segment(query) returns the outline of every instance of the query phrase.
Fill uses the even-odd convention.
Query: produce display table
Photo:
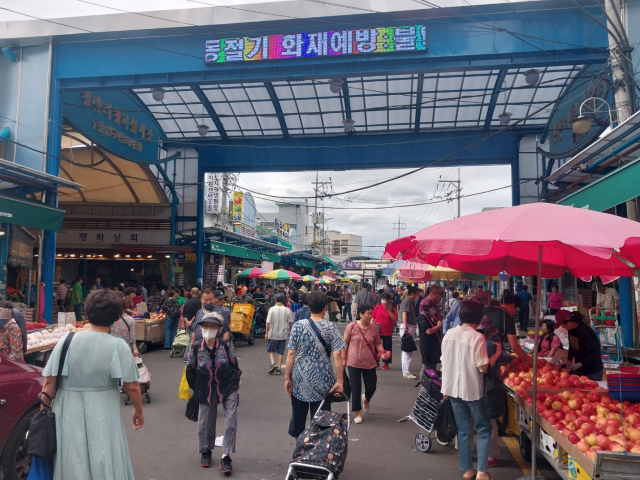
[[[524,459],[530,461],[530,449],[532,444],[545,455],[551,465],[561,477],[571,480],[586,480],[595,479],[608,480],[619,480],[623,479],[636,480],[640,479],[640,455],[626,452],[597,451],[595,455],[595,461],[591,460],[566,438],[541,415],[536,412],[536,419],[540,432],[534,440],[530,421],[532,413],[532,407],[518,393],[512,392],[512,396],[517,405],[518,412],[517,416],[520,429],[520,449]]]

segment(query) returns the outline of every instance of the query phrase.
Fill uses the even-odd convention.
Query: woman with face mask
[[[421,305],[422,312],[417,319],[418,328],[420,336],[420,347],[422,359],[422,372],[426,369],[436,370],[437,363],[440,363],[442,334],[441,330],[443,322],[437,318],[437,311],[439,308],[439,303],[437,299],[433,297],[429,297],[426,302]]]
[[[379,325],[380,337],[384,351],[391,352],[391,356],[387,359],[383,359],[382,370],[389,370],[389,366],[392,362],[392,338],[394,327],[398,319],[396,307],[393,304],[393,296],[389,293],[382,293],[380,303],[375,306],[373,312],[373,322]]]
[[[217,409],[217,404],[222,404],[224,412],[224,430],[223,453],[220,462],[221,473],[231,474],[232,470],[230,454],[235,453],[237,422],[238,393],[241,374],[233,344],[222,336],[224,320],[219,312],[206,311],[197,322],[202,332],[202,339],[192,345],[187,357],[186,377],[190,388],[194,391],[194,395],[199,404],[198,425],[198,441],[202,467],[207,468],[211,466],[212,452],[215,446]]]

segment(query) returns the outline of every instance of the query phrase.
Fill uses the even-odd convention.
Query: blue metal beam
[[[271,82],[263,82],[266,88],[273,104],[274,109],[276,113],[283,135],[285,139],[289,137],[288,129],[284,115],[278,98],[274,88]]]
[[[503,88],[503,84],[508,70],[503,68],[499,71],[493,90],[489,105],[487,110],[487,114],[485,119],[484,130],[489,130],[490,129],[494,114],[497,101],[499,97],[499,94]]]
[[[228,136],[222,123],[217,113],[209,100],[204,92],[199,85],[193,84],[191,88],[198,98],[203,105],[210,117],[219,133],[219,134],[223,141],[228,141]]]
[[[423,93],[424,78],[424,74],[422,73],[418,75],[417,91],[416,102],[415,120],[414,129],[415,133],[419,133],[420,129],[421,119],[421,113]]]
[[[516,131],[496,135],[477,145],[485,134],[477,131],[450,131],[438,132],[431,131],[409,136],[405,134],[334,136],[307,138],[274,139],[257,141],[249,139],[236,140],[232,139],[227,144],[205,145],[198,147],[200,167],[207,171],[228,172],[327,170],[369,169],[388,168],[392,161],[394,168],[412,168],[432,165],[443,166],[512,164],[518,157],[518,143],[522,132]],[[470,147],[466,151],[455,154],[465,147]]]

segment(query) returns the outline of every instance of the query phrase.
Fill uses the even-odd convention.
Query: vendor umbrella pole
[[[537,369],[538,351],[537,347],[539,340],[540,317],[541,311],[542,266],[543,246],[539,246],[538,257],[537,291],[536,300],[536,312],[534,332],[534,347],[532,389],[532,413],[531,418],[532,426],[531,435],[532,433],[531,460],[531,480],[540,479],[537,476],[537,441],[539,437],[536,415],[537,378]],[[527,480],[526,476],[522,476],[517,480]]]

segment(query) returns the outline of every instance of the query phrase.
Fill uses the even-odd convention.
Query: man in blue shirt
[[[520,326],[520,330],[525,332],[528,331],[529,318],[530,312],[530,305],[532,310],[534,308],[531,295],[528,291],[528,286],[523,284],[522,289],[517,295],[521,298],[522,302],[518,312]]]

